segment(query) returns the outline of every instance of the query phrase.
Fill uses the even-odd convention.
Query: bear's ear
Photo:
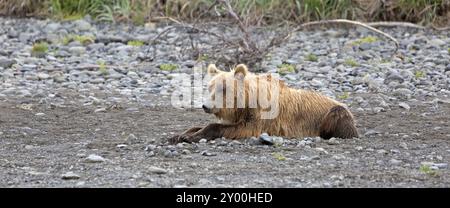
[[[210,64],[207,69],[207,74],[211,76],[214,76],[219,73],[222,72],[222,71],[216,68],[215,64]]]
[[[234,76],[238,79],[242,79],[248,74],[248,70],[247,66],[243,64],[239,64],[239,66],[238,64],[234,70]]]

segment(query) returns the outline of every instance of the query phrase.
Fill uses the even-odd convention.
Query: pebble
[[[270,136],[266,133],[262,133],[259,138],[261,143],[263,144],[270,145],[282,145],[284,141],[282,137]]]
[[[37,76],[39,79],[44,80],[51,78],[50,77],[48,74],[44,73],[38,73]]]
[[[398,165],[402,163],[402,161],[400,160],[395,159],[391,159],[390,161],[389,159],[389,163],[393,165]]]
[[[126,142],[129,144],[136,144],[145,142],[142,140],[144,139],[142,139],[138,137],[133,134],[129,134],[126,139]]]
[[[11,67],[12,65],[18,63],[15,60],[6,58],[4,57],[0,57],[0,68],[2,68],[6,69]]]
[[[173,150],[168,150],[164,152],[164,156],[168,158],[173,158],[179,156],[179,153],[177,151]]]
[[[93,154],[91,154],[86,158],[86,162],[93,163],[99,163],[104,162],[107,160],[101,156]]]
[[[332,145],[336,145],[340,144],[340,141],[336,138],[333,137],[331,138],[327,141],[327,144]]]
[[[216,153],[212,153],[208,151],[202,151],[200,154],[203,156],[216,156],[217,154]]]
[[[398,105],[402,108],[407,110],[408,112],[410,110],[410,106],[406,103],[404,102],[400,102]]]
[[[70,172],[67,172],[61,175],[61,178],[65,180],[75,180],[80,178],[80,176],[79,175],[74,173],[75,172],[68,171]]]
[[[371,130],[366,131],[364,134],[364,136],[367,136],[365,137],[370,136],[380,134],[382,133],[376,130],[371,129]]]
[[[147,170],[148,170],[148,172],[155,174],[165,174],[169,172],[165,169],[158,167],[154,166],[150,166]]]
[[[107,111],[106,108],[99,108],[95,110],[94,109],[94,113],[103,113]]]
[[[240,141],[234,140],[233,141],[229,143],[229,145],[234,146],[238,146],[243,145]]]
[[[400,147],[406,150],[408,150],[408,146],[405,142],[401,142],[399,145]]]
[[[328,152],[323,148],[318,148],[320,147],[316,148],[315,149],[315,150],[320,152],[321,153],[328,154]]]
[[[150,144],[151,145],[147,145],[145,148],[145,151],[152,151],[156,149],[158,147],[156,145]]]
[[[77,46],[69,48],[69,52],[74,55],[76,56],[80,56],[86,53],[86,48],[81,46]]]

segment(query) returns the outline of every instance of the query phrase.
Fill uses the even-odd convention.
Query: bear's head
[[[250,74],[246,66],[242,64],[238,65],[235,69],[228,72],[217,69],[215,65],[212,64],[208,66],[207,74],[211,79],[208,84],[208,94],[202,107],[206,113],[211,113],[223,121],[233,123],[238,121],[241,116],[240,113],[247,107],[242,102],[245,98],[245,81]]]
[[[247,121],[252,119],[259,114],[260,110],[273,106],[270,102],[275,84],[271,83],[272,79],[272,75],[262,75],[258,76],[248,71],[247,65],[239,64],[232,70],[228,72],[217,69],[215,65],[209,65],[207,72],[209,77],[211,78],[208,84],[208,93],[202,107],[206,113],[213,114],[223,122],[228,123],[235,123],[241,121]],[[278,84],[278,80],[274,81]]]

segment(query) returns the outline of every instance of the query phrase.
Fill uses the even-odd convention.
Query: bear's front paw
[[[191,134],[184,134],[180,135],[177,135],[168,139],[169,144],[177,144],[183,142],[189,143],[198,142],[200,139],[196,137],[195,137]]]
[[[181,139],[181,135],[176,135],[168,139],[169,144],[177,144],[183,142],[182,137]]]
[[[179,136],[179,139],[183,142],[191,143],[196,142],[198,142],[195,135],[194,137],[193,135],[189,133],[187,134],[183,134]]]

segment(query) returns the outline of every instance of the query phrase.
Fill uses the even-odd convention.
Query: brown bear
[[[344,138],[359,137],[353,116],[349,110],[341,103],[316,92],[286,87],[284,82],[268,74],[256,75],[250,72],[244,64],[238,64],[235,69],[228,72],[219,70],[213,65],[208,66],[208,74],[211,78],[208,84],[209,97],[210,101],[204,102],[203,108],[206,113],[213,114],[218,118],[220,122],[210,124],[205,127],[195,127],[169,139],[170,143],[187,142],[197,142],[203,138],[207,140],[224,137],[230,139],[240,139],[260,136],[263,132],[270,135],[295,138],[319,136],[325,139],[333,137]]]

